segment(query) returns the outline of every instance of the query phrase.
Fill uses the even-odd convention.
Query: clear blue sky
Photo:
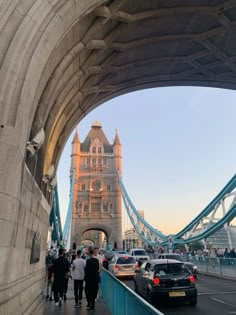
[[[194,218],[217,194],[236,172],[236,142],[235,138],[236,130],[236,91],[208,88],[186,87],[170,87],[144,90],[123,95],[101,105],[86,116],[78,125],[78,130],[80,141],[84,141],[93,121],[97,120],[101,123],[104,132],[111,144],[117,127],[122,147],[123,180],[130,197],[137,209],[143,209],[145,213],[145,219],[153,226],[167,234],[176,233]],[[64,149],[57,172],[60,204],[63,218],[68,208],[70,158],[73,133],[69,139]]]

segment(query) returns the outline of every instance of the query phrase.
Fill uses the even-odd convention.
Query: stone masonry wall
[[[45,257],[48,227],[48,220],[50,207],[28,170],[24,165],[22,174],[21,187],[18,199],[0,192],[0,267],[0,315],[16,315],[40,314],[42,310],[44,279]],[[40,234],[41,240],[41,246],[40,261],[34,264],[30,264],[31,249],[33,236],[36,231]]]

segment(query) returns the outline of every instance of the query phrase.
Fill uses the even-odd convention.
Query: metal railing
[[[100,287],[103,299],[107,307],[112,315],[165,315],[159,311],[148,303],[142,298],[120,281],[111,274],[107,270],[103,269],[102,272],[101,283]]]
[[[215,257],[201,256],[192,256],[190,260],[192,262],[197,265],[199,273],[203,273],[216,276],[229,278],[232,279],[236,279],[236,259],[234,258]]]

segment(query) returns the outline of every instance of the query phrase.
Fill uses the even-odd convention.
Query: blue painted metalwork
[[[163,242],[167,240],[167,236],[162,233],[154,228],[149,224],[146,222],[144,218],[140,215],[138,211],[133,204],[125,188],[121,178],[118,172],[117,171],[118,180],[121,190],[121,192],[126,209],[131,222],[135,230],[139,236],[146,244],[151,245],[159,245]]]
[[[108,308],[112,315],[128,315],[132,314],[139,315],[165,315],[159,311],[148,303],[142,298],[120,281],[111,274],[107,270],[103,269],[102,272],[101,283],[100,287],[103,298]]]
[[[180,238],[198,222],[204,217],[209,214],[222,199],[236,187],[236,175],[234,175],[231,179],[224,187],[220,192],[209,204],[196,218],[189,223],[186,227],[176,234],[175,238]]]
[[[121,190],[121,192],[126,209],[131,222],[135,230],[142,240],[148,245],[155,245],[162,246],[167,245],[171,247],[177,244],[186,244],[204,239],[210,236],[227,224],[229,224],[236,215],[236,174],[231,179],[220,192],[201,213],[176,235],[172,234],[167,236],[155,229],[145,221],[136,209],[130,199],[118,172],[117,171],[118,180]],[[220,218],[216,216],[217,211],[221,208],[223,213]],[[229,206],[225,204],[229,201]],[[230,200],[231,197],[234,200]]]
[[[57,244],[60,244],[62,240],[62,230],[60,213],[59,204],[58,192],[57,185],[54,188],[53,193],[52,206],[49,218],[49,224],[52,229],[51,238],[51,239],[53,242],[57,242]]]
[[[67,244],[70,234],[71,223],[72,213],[72,212],[73,194],[75,178],[75,170],[73,170],[72,174],[71,183],[70,192],[69,203],[66,218],[65,223],[63,229],[63,243],[66,248]]]

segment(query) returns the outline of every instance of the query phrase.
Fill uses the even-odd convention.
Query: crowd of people
[[[99,284],[101,279],[102,259],[98,252],[98,248],[91,249],[85,248],[76,252],[71,250],[67,253],[65,249],[61,248],[58,251],[52,248],[48,252],[45,260],[46,272],[46,300],[51,301],[54,299],[56,306],[61,307],[63,302],[67,299],[68,282],[70,278],[73,279],[74,291],[75,307],[78,308],[82,306],[83,291],[85,287],[85,294],[87,301],[87,309],[95,309],[95,302],[98,294]]]

